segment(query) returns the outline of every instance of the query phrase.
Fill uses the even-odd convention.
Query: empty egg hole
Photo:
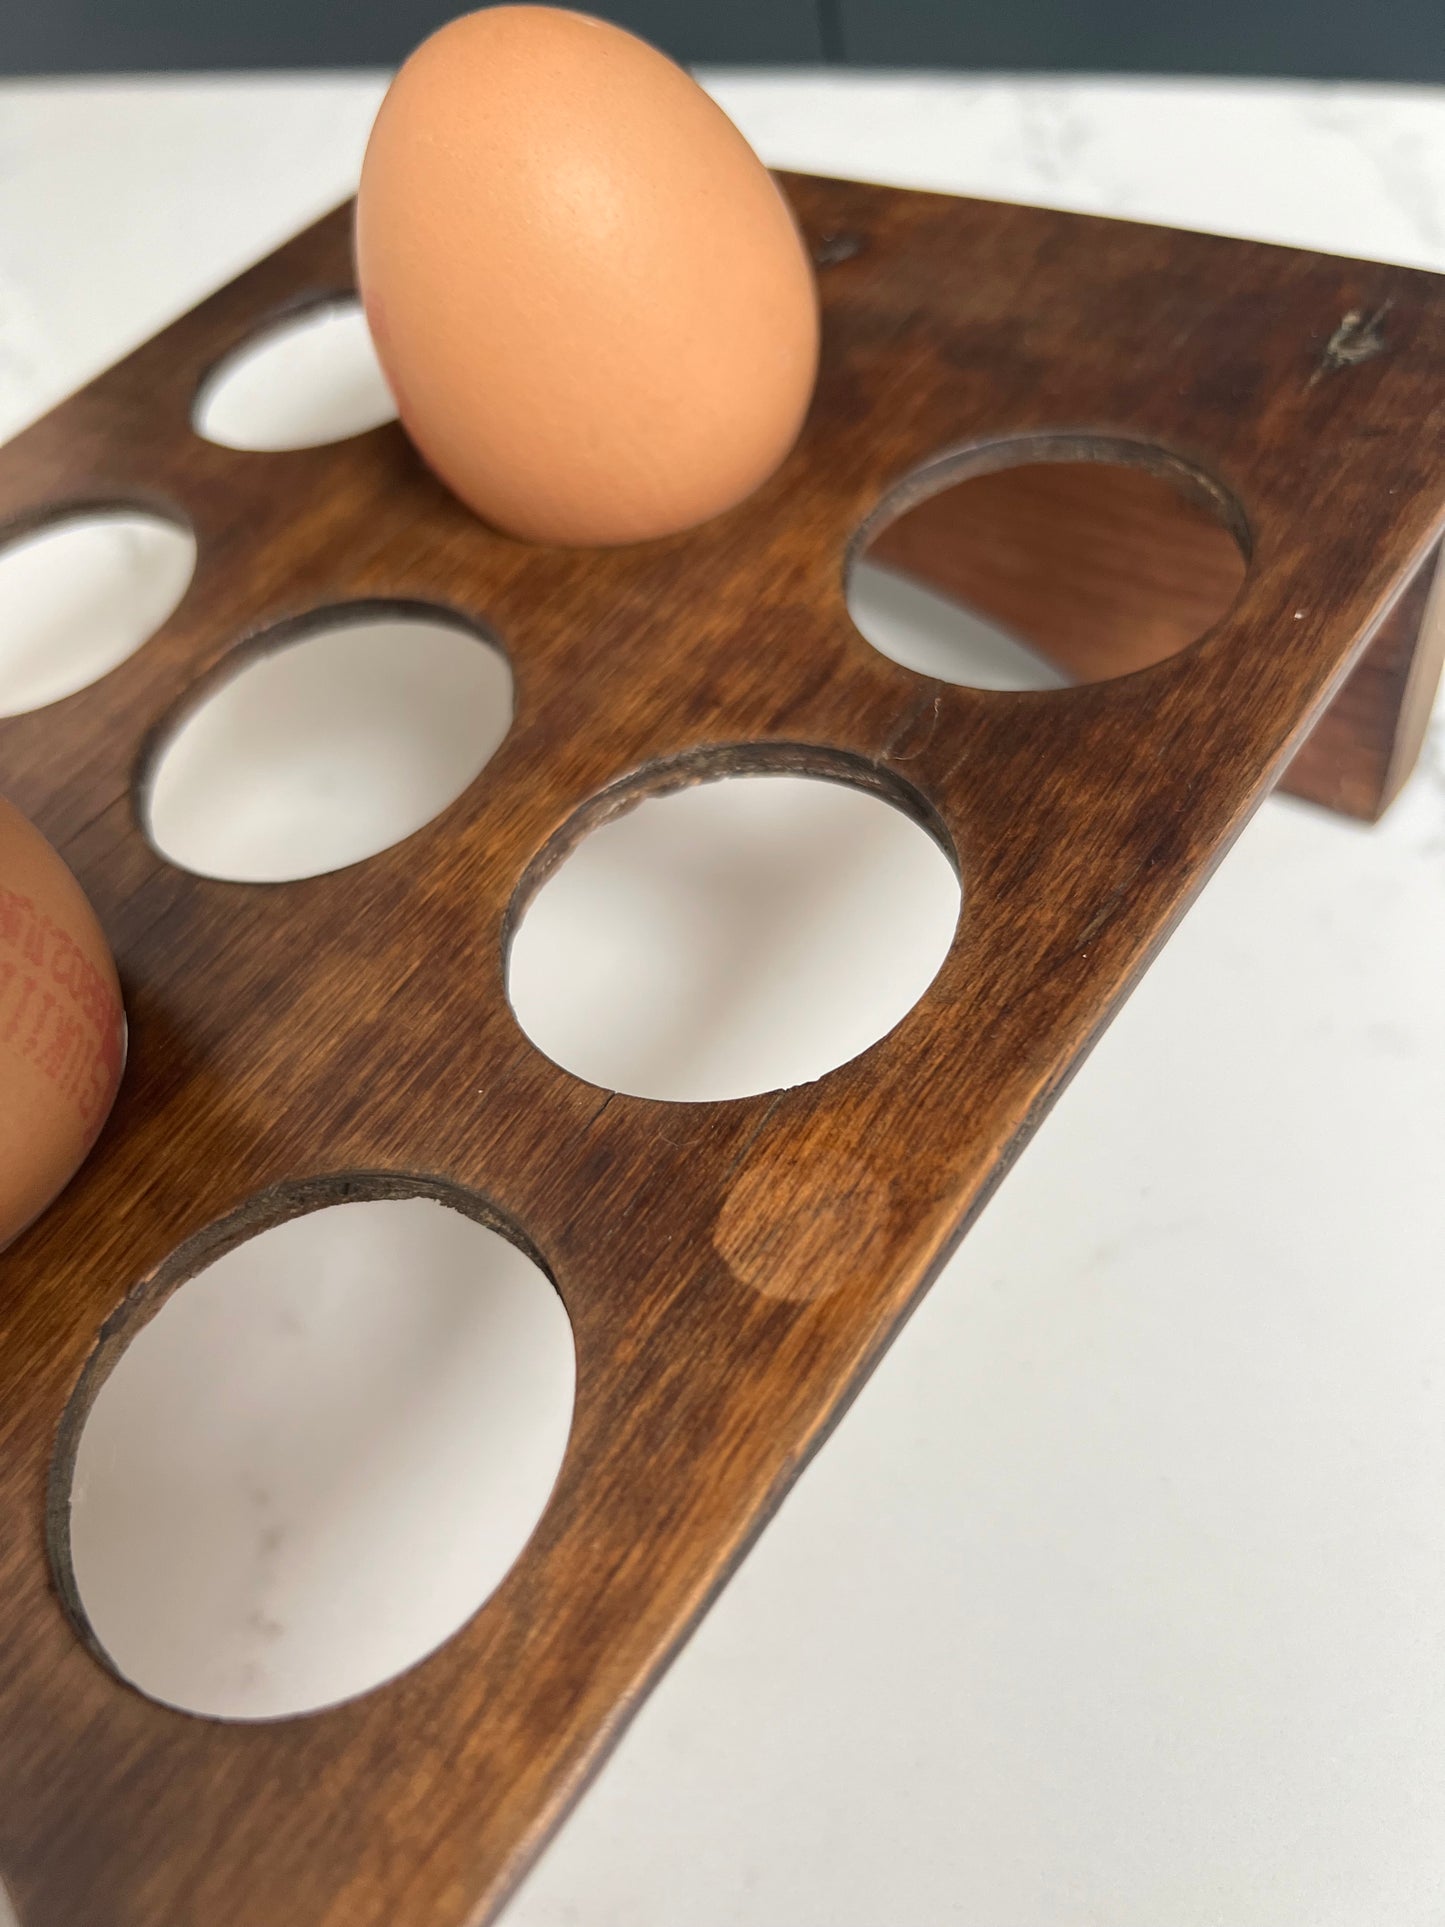
[[[40,517],[0,535],[0,718],[26,713],[64,699],[102,678],[135,653],[175,612],[190,583],[196,560],[196,542],[190,530],[166,515],[123,505],[74,506]]]
[[[510,725],[513,707],[511,667],[495,639],[443,609],[379,602],[344,605],[287,621],[251,641],[184,708],[141,772],[142,816],[155,847],[171,862],[202,876],[230,882],[271,883],[316,876],[370,858],[421,829],[462,794],[490,760]]]
[[[323,445],[364,433],[396,418],[396,406],[376,357],[364,315],[356,296],[337,292],[272,318],[210,371],[196,396],[192,419],[198,435],[219,445],[243,451],[277,452]]]
[[[850,608],[862,633],[893,660],[941,679],[979,687],[1024,688],[1107,680],[1152,666],[1195,642],[1219,621],[1238,596],[1247,568],[1243,519],[1215,486],[1178,463],[1123,459],[1032,459],[970,476],[929,495],[878,529],[849,581]]]
[[[303,1714],[370,1691],[436,1651],[485,1603],[520,1555],[548,1502],[571,1433],[576,1361],[570,1320],[554,1283],[525,1239],[473,1194],[419,1178],[353,1174],[304,1181],[258,1198],[178,1252],[146,1298],[112,1320],[67,1412],[53,1473],[50,1553],[72,1617],[114,1671],[149,1697],[199,1715],[250,1722]]]
[[[961,883],[948,837],[919,796],[833,751],[775,747],[766,753],[737,749],[681,760],[592,800],[523,881],[509,948],[508,990],[517,1019],[534,1043],[564,1069],[598,1086],[656,1100],[694,1103],[738,1098],[813,1081],[861,1054],[907,1017],[943,965],[960,919]]]

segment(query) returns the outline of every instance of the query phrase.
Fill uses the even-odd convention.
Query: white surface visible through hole
[[[895,572],[864,560],[855,565],[848,584],[848,609],[861,635],[883,654],[904,667],[944,681],[980,689],[1003,690],[1048,689],[1066,686],[1068,678],[1001,626]]]
[[[200,874],[231,881],[273,882],[320,874],[374,855],[419,829],[460,795],[493,754],[511,720],[511,672],[499,648],[453,621],[434,616],[348,612],[343,608],[271,650],[251,657],[182,721],[157,758],[145,803],[151,838],[169,860]]]
[[[557,1063],[594,1083],[647,1097],[693,1101],[741,1096],[809,1081],[860,1053],[902,1019],[934,979],[959,920],[960,890],[954,868],[929,833],[886,801],[846,784],[788,775],[748,775],[651,798],[587,836],[542,887],[524,914],[509,960],[509,994],[524,1029]]]
[[[101,1390],[80,1438],[71,1503],[71,1540],[77,1587],[90,1623],[118,1672],[151,1696],[198,1713],[255,1720],[310,1710],[364,1692],[424,1657],[463,1624],[501,1582],[541,1515],[560,1466],[571,1423],[575,1369],[570,1323],[552,1283],[510,1242],[452,1209],[423,1198],[333,1205],[255,1236],[182,1287],[132,1342]]]
[[[324,304],[278,320],[240,346],[214,370],[201,389],[194,408],[195,428],[204,438],[228,447],[252,451],[280,451],[318,445],[348,438],[395,419],[396,407],[379,366],[359,303],[354,298]]]
[[[0,716],[16,715],[59,701],[104,676],[137,650],[173,613],[189,585],[197,554],[192,533],[163,517],[139,511],[115,509],[74,512],[0,544]]]

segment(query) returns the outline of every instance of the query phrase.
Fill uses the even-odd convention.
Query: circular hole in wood
[[[324,444],[348,438],[395,419],[396,407],[379,365],[359,302],[352,295],[319,302],[270,322],[217,365],[202,384],[193,409],[194,426],[202,437],[227,447],[249,451],[282,451]]]
[[[72,509],[0,540],[0,715],[17,715],[53,703],[100,679],[140,648],[174,612],[190,583],[197,556],[192,532],[164,516],[120,506]]]
[[[569,1319],[551,1279],[514,1242],[431,1195],[332,1204],[254,1234],[182,1284],[120,1354],[82,1420],[69,1483],[69,1533],[58,1563],[74,1609],[116,1671],[150,1697],[193,1712],[231,1719],[268,1719],[318,1709],[375,1688],[435,1650],[477,1611],[517,1559],[549,1500],[570,1434],[576,1362]]]
[[[755,772],[653,794],[593,829],[543,881],[522,913],[508,956],[509,994],[522,1028],[557,1064],[595,1084],[647,1098],[688,1101],[736,1098],[813,1080],[859,1054],[895,1026],[924,994],[950,947],[961,910],[959,875],[937,837],[901,807],[849,782],[796,774]]]
[[[198,874],[233,882],[278,882],[321,874],[374,855],[418,830],[457,798],[479,774],[504,736],[512,715],[512,675],[501,649],[462,622],[438,612],[359,605],[320,613],[272,632],[246,651],[238,666],[185,714],[153,759],[144,782],[144,813],[152,840],[167,859]]]
[[[1024,442],[976,458],[960,481],[957,463],[942,464],[899,490],[903,513],[885,506],[864,533],[848,585],[849,611],[864,637],[895,662],[941,680],[987,689],[1035,689],[1110,679],[1159,663],[1199,639],[1223,617],[1238,596],[1248,564],[1243,514],[1209,478],[1170,457],[1119,442]]]

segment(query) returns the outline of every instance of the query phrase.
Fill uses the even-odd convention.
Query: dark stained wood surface
[[[1246,558],[1240,543],[1211,506],[1151,469],[1096,461],[1024,464],[973,477],[924,500],[881,531],[869,557],[972,608],[1018,638],[1076,682],[1113,677],[1151,666],[1198,639],[1229,610],[1245,578]]]
[[[880,531],[869,558],[987,617],[1074,681],[1116,677],[1163,660],[1198,639],[1229,610],[1246,575],[1246,556],[1228,528],[1200,501],[1151,471],[1096,462],[1064,462],[996,470],[934,494]],[[1438,557],[1434,553],[1407,582],[1366,652],[1279,780],[1279,787],[1348,815],[1376,821],[1418,759],[1445,653],[1445,601],[1429,599]]]
[[[1445,658],[1445,578],[1438,546],[1407,581],[1366,651],[1281,778],[1280,787],[1345,814],[1375,822],[1394,799],[1420,756]]]
[[[1055,213],[796,178],[788,184],[824,257],[825,353],[817,403],[796,454],[755,498],[693,535],[606,554],[529,549],[478,526],[423,473],[395,428],[299,454],[239,455],[194,438],[187,413],[203,371],[280,306],[349,284],[347,213],[340,211],[214,297],[0,453],[0,527],[80,501],[144,503],[190,519],[201,551],[193,589],[158,637],[92,689],[0,727],[0,785],[64,851],[114,942],[133,1026],[127,1082],[97,1151],[67,1194],[0,1261],[0,1868],[27,1927],[449,1927],[489,1919],[833,1422],[1227,845],[1296,751],[1440,532],[1445,500],[1445,283],[1421,273]],[[266,1726],[223,1725],[160,1708],[118,1682],[86,1644],[65,1562],[68,1457],[85,1403],[128,1337],[189,1272],[248,1231],[337,1197],[430,1192],[512,1228],[547,1264],[571,1313],[580,1364],[574,1433],[551,1507],[500,1591],[442,1650],[395,1682],[338,1709]],[[522,1036],[504,997],[505,936],[526,890],[591,817],[633,794],[734,769],[780,766],[868,784],[930,824],[960,861],[966,906],[954,948],[919,1006],[875,1048],[816,1084],[756,1099],[684,1107],[609,1095],[555,1068]],[[489,627],[516,669],[517,720],[480,780],[424,831],[361,866],[303,883],[250,888],[174,870],[146,843],[136,801],[152,745],[197,684],[270,626],[357,599],[437,603]],[[846,616],[844,559],[905,506],[968,472],[1105,453],[1176,478],[1234,528],[1252,556],[1246,584],[1202,641],[1132,675],[1044,694],[983,694],[918,678],[867,647]],[[1348,316],[1384,316],[1376,348],[1343,362],[1332,349]]]

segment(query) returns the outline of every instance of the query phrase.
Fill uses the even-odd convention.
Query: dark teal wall
[[[1445,82],[1445,0],[1214,0],[1192,5],[1183,0],[619,0],[594,9],[638,30],[687,62],[815,64],[827,60],[870,66],[1019,70],[1287,75]],[[464,8],[463,0],[141,0],[0,0],[0,74],[392,65],[439,21]]]
[[[1202,4],[1176,0],[838,0],[842,46],[855,64],[942,66],[988,70],[1047,70],[1445,81],[1445,0],[1203,0]]]
[[[0,73],[140,71],[241,68],[393,66],[430,30],[468,7],[467,0],[130,0],[0,0]],[[636,30],[685,61],[816,63],[824,57],[816,0],[622,0],[618,3],[589,7]]]

